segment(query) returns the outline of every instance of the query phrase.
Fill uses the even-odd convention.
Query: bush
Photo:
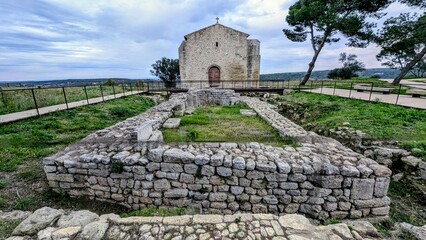
[[[114,86],[118,84],[115,82],[115,80],[110,79],[108,80],[101,85],[108,86]]]
[[[198,138],[199,134],[198,132],[194,130],[191,130],[187,133],[187,137],[188,141],[194,141]]]

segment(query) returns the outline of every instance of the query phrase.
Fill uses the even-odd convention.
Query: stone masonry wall
[[[138,116],[90,135],[82,141],[44,160],[44,168],[51,187],[57,191],[64,191],[74,197],[85,196],[98,200],[117,203],[135,209],[147,207],[194,207],[206,212],[219,212],[229,214],[237,212],[270,213],[303,213],[313,218],[321,219],[334,218],[379,218],[386,217],[389,211],[390,199],[386,196],[391,170],[345,147],[337,141],[308,132],[279,114],[267,103],[254,98],[242,97],[223,91],[218,97],[234,97],[247,104],[275,128],[285,137],[293,137],[299,141],[300,147],[273,147],[257,143],[217,143],[166,145],[162,143],[162,135],[158,129],[167,118],[173,115],[179,115],[186,110],[189,99],[187,94],[172,95],[170,100],[157,106]]]

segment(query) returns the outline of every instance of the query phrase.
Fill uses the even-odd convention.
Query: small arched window
[[[219,42],[216,42],[216,46],[217,48],[219,44],[217,43]]]

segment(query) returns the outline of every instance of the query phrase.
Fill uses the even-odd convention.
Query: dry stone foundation
[[[320,219],[337,218],[386,218],[389,211],[390,199],[386,196],[391,172],[388,168],[345,147],[337,141],[308,132],[276,112],[272,106],[255,98],[241,97],[231,91],[219,90],[198,90],[183,94],[173,94],[169,100],[154,107],[144,113],[106,129],[93,133],[81,141],[54,155],[44,159],[44,167],[50,187],[57,191],[64,191],[75,197],[86,196],[96,200],[117,203],[133,209],[149,207],[193,207],[205,212],[215,212],[229,214],[241,212],[283,214],[281,213],[302,213],[312,218]],[[249,143],[214,143],[167,145],[162,142],[161,125],[170,117],[180,115],[198,106],[206,104],[233,104],[239,101],[244,102],[279,132],[282,137],[291,137],[298,140],[299,146],[274,147],[255,142]]]
[[[278,216],[270,214],[248,214],[222,215],[205,215],[161,217],[136,217],[122,218],[114,214],[99,215],[85,210],[67,212],[45,207],[37,210],[19,224],[13,232],[13,236],[7,240],[55,239],[109,240],[126,239],[171,239],[175,240],[218,239],[271,239],[275,240],[296,239],[358,239],[382,239],[375,228],[368,221],[353,221],[325,226],[318,226],[313,224],[304,216],[293,214]]]

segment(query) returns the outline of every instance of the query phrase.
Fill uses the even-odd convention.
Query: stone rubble
[[[354,239],[358,240],[367,239],[382,239],[375,229],[370,223],[363,221],[352,221],[324,226],[312,224],[308,219],[301,215],[291,214],[280,216],[269,214],[246,214],[224,215],[191,215],[164,217],[134,217],[122,218],[114,214],[99,215],[86,211],[81,211],[66,213],[62,210],[45,208],[36,211],[19,225],[8,240],[38,239],[43,240],[66,240],[70,239],[91,240],[148,239],[172,239],[176,240],[217,239],[273,239],[277,240],[312,239],[340,239],[345,240]],[[61,224],[61,219],[74,219],[65,225]],[[44,219],[54,219],[47,223]],[[32,231],[22,231],[23,230],[32,228]],[[28,223],[32,227],[26,227]]]
[[[229,214],[242,212],[263,213],[302,213],[316,219],[369,218],[382,219],[387,217],[389,211],[390,199],[386,196],[389,184],[390,170],[374,161],[351,150],[334,140],[305,130],[284,117],[274,110],[273,106],[256,98],[242,97],[228,90],[198,90],[187,94],[173,94],[169,101],[160,104],[140,115],[90,135],[83,140],[52,156],[44,159],[44,168],[50,186],[56,191],[63,191],[74,197],[86,196],[96,200],[116,203],[134,209],[149,207],[193,207],[206,212],[218,212]],[[160,127],[169,117],[183,115],[187,110],[205,104],[216,104],[231,105],[238,101],[245,103],[280,133],[283,138],[295,138],[298,142],[298,147],[274,147],[254,142],[250,143],[217,143],[166,145],[162,142]]]

